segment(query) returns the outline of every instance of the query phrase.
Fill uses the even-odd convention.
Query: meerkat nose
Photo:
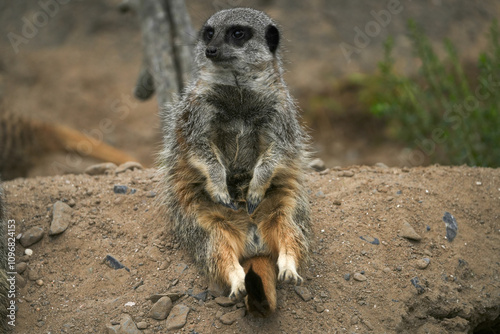
[[[212,46],[208,46],[205,51],[205,54],[207,58],[215,58],[217,57],[219,53],[219,49],[216,47]]]

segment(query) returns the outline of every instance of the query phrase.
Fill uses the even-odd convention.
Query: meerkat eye
[[[236,30],[232,34],[235,39],[242,39],[245,35],[245,31],[240,29]]]
[[[214,29],[211,27],[207,27],[204,32],[204,37],[206,41],[210,41],[213,38],[214,34]]]

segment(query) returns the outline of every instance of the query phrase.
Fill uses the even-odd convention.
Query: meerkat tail
[[[245,301],[248,312],[257,317],[267,317],[275,311],[277,302],[276,288],[277,276],[276,268],[275,264],[270,257],[263,256],[259,256],[248,259],[243,265],[246,274],[245,279],[245,287],[247,291],[247,296],[245,297]]]
[[[102,141],[91,138],[80,132],[62,125],[46,125],[47,132],[52,133],[57,137],[62,149],[75,152],[81,155],[89,156],[107,162],[112,162],[118,165],[130,161],[137,161],[136,159],[126,153],[107,144]]]

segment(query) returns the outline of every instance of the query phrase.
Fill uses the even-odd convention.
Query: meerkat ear
[[[266,41],[270,51],[274,54],[277,49],[279,44],[280,37],[278,29],[274,25],[270,25],[266,28],[265,37]]]

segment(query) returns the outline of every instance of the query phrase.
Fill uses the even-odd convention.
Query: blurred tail
[[[245,300],[248,311],[257,317],[266,317],[275,311],[277,302],[276,289],[277,273],[275,264],[270,257],[262,256],[247,259],[243,265],[246,274],[245,279],[245,286],[247,293]]]

